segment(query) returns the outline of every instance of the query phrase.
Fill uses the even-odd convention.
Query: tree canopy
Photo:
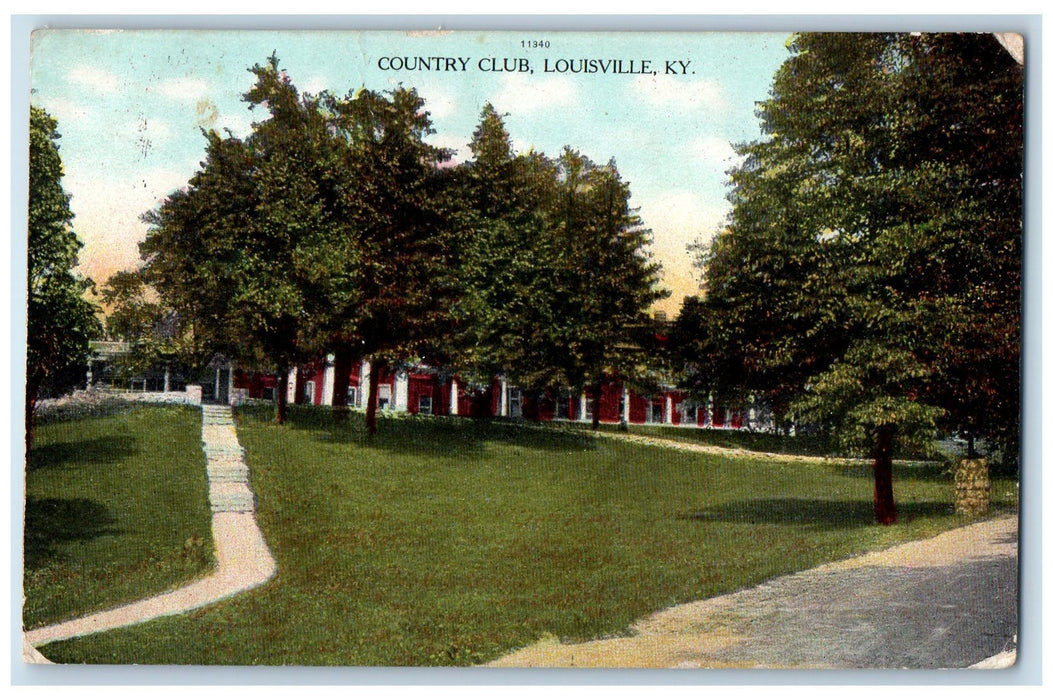
[[[467,363],[485,377],[500,372],[520,386],[531,389],[566,387],[596,391],[601,380],[614,375],[635,376],[644,360],[638,337],[649,322],[648,308],[668,293],[658,287],[659,268],[647,252],[651,234],[629,204],[630,191],[612,160],[602,167],[568,146],[555,160],[536,152],[514,154],[502,116],[486,104],[470,147],[475,158],[463,166],[462,186],[464,205],[460,219],[467,241],[463,270]]]
[[[800,34],[790,43],[791,58],[777,71],[770,98],[758,107],[765,139],[742,147],[743,165],[732,172],[732,212],[727,225],[701,257],[706,287],[704,328],[699,330],[697,384],[730,394],[763,396],[782,415],[829,429],[850,449],[871,449],[875,455],[876,513],[882,523],[895,520],[890,468],[894,441],[916,447],[930,443],[936,426],[1001,441],[1012,450],[1018,430],[1022,120],[1022,70],[990,35]]]
[[[57,142],[60,137],[56,120],[41,108],[30,107],[27,298],[27,348],[25,417],[27,450],[32,447],[34,414],[37,398],[64,369],[88,360],[90,340],[101,335],[101,325],[96,315],[97,307],[84,296],[93,283],[75,272],[81,243],[72,227],[73,218],[69,196],[62,187],[63,166]]]

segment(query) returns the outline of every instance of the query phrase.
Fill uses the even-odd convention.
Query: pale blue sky
[[[58,118],[67,192],[72,194],[77,230],[86,246],[80,258],[83,271],[101,281],[115,269],[133,267],[138,261],[137,244],[146,233],[138,217],[169,192],[183,185],[197,168],[205,150],[201,127],[230,128],[237,136],[247,134],[254,116],[240,99],[253,82],[247,68],[274,53],[300,90],[344,93],[362,86],[381,90],[401,84],[416,87],[426,101],[436,129],[432,142],[456,149],[459,160],[471,156],[466,145],[487,100],[507,115],[506,124],[517,150],[532,148],[554,155],[569,144],[600,163],[614,157],[646,224],[654,230],[653,252],[665,269],[665,284],[675,294],[663,307],[675,314],[683,295],[697,292],[697,278],[685,246],[715,233],[727,211],[725,170],[733,163],[732,144],[760,137],[754,104],[766,97],[775,71],[787,56],[785,33],[584,33],[535,32],[377,33],[298,31],[55,31],[34,34],[31,64],[31,100]],[[587,59],[649,60],[656,75],[577,75],[542,72],[545,58],[551,66],[559,59]],[[467,72],[380,70],[378,60],[390,56],[445,56],[469,58]],[[479,70],[479,59],[528,58],[534,73],[492,73]],[[665,61],[689,61],[685,75],[665,75]],[[548,48],[524,48],[522,40],[548,40]]]

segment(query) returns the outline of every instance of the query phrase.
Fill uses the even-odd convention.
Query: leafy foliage
[[[667,293],[657,287],[659,270],[646,251],[651,235],[628,204],[630,194],[613,161],[601,167],[569,147],[555,160],[538,153],[514,154],[501,116],[489,105],[485,106],[471,145],[475,159],[463,166],[461,186],[467,204],[459,219],[469,241],[464,259],[466,333],[463,345],[467,364],[485,377],[502,372],[518,385],[534,389],[550,387],[586,388],[615,373],[631,377],[640,372],[644,354],[639,341],[648,325],[647,307]]]
[[[792,55],[776,75],[771,97],[758,110],[767,139],[741,147],[746,161],[732,173],[732,214],[726,228],[700,258],[706,272],[705,326],[693,339],[698,349],[698,388],[710,386],[729,394],[757,393],[781,413],[833,429],[844,445],[886,453],[892,437],[913,447],[939,427],[1006,440],[1018,433],[1020,281],[1021,69],[988,35],[801,34],[790,45]]]
[[[51,383],[67,367],[86,361],[89,353],[88,342],[102,332],[95,305],[85,298],[85,293],[92,288],[92,282],[74,273],[81,244],[72,228],[73,213],[69,206],[70,199],[61,186],[63,167],[58,148],[57,122],[41,108],[31,107],[30,121],[28,248],[27,289],[27,348],[25,413],[27,450],[32,447],[34,411],[39,392],[52,390]]]

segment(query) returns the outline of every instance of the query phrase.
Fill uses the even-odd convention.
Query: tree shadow
[[[908,464],[894,463],[893,470],[893,480],[911,480],[929,482],[953,482],[953,475],[946,464],[939,462],[909,463]],[[838,462],[835,468],[842,476],[867,480],[873,480],[873,466],[871,462]]]
[[[343,444],[395,453],[437,458],[453,455],[468,457],[485,456],[489,443],[495,442],[557,453],[590,451],[596,449],[597,438],[586,431],[538,424],[516,419],[390,414],[378,414],[377,433],[371,436],[366,432],[363,413],[355,411],[346,413],[338,420],[330,408],[290,406],[287,422],[288,429],[309,431],[317,441]],[[271,420],[268,413],[256,411],[244,411],[245,420],[263,422]]]
[[[34,471],[42,469],[69,469],[94,464],[108,464],[135,455],[138,449],[137,439],[130,435],[108,435],[43,445],[35,445],[27,457],[27,471]]]
[[[782,498],[766,498],[724,503],[682,515],[683,519],[705,522],[759,523],[785,525],[802,525],[819,529],[837,529],[868,526],[874,523],[874,505],[868,500],[839,501],[820,499]],[[905,521],[919,517],[954,514],[953,504],[929,502],[908,502],[897,504],[900,520]]]
[[[59,557],[57,545],[68,542],[89,540],[120,532],[114,526],[116,519],[105,506],[89,499],[77,498],[73,499],[39,498],[27,497],[25,505],[25,521],[24,550],[25,566],[28,570],[38,568]]]

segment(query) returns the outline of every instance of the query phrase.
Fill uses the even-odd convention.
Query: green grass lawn
[[[34,448],[29,456],[25,478],[24,623],[27,629],[103,609],[165,590],[177,584],[199,577],[212,565],[212,541],[204,457],[201,447],[201,412],[185,407],[135,406],[119,403],[90,409],[95,415],[79,415],[75,410],[58,417],[40,419]],[[195,534],[203,540],[201,546],[184,548],[184,543]]]
[[[670,605],[739,589],[773,576],[928,535],[967,522],[952,513],[950,478],[937,467],[899,469],[896,484],[902,522],[891,528],[872,525],[870,469],[860,465],[814,465],[692,454],[595,438],[583,432],[463,419],[388,418],[373,439],[364,435],[359,414],[337,427],[324,410],[294,407],[288,427],[270,424],[270,409],[241,409],[238,433],[248,452],[261,526],[278,563],[278,576],[265,586],[201,611],[44,647],[44,654],[57,661],[159,664],[460,665],[483,662],[549,634],[572,640],[623,633],[634,620]],[[1015,485],[998,481],[994,494],[999,509],[1015,506]]]
[[[663,425],[628,425],[629,434],[664,438],[674,440],[728,448],[780,454],[825,456],[837,454],[837,448],[829,439],[816,435],[802,435],[794,436],[741,430],[683,427]],[[619,430],[618,425],[604,424],[600,426],[604,431],[614,432]],[[589,425],[581,423],[570,423],[566,425],[582,429],[588,429]]]

